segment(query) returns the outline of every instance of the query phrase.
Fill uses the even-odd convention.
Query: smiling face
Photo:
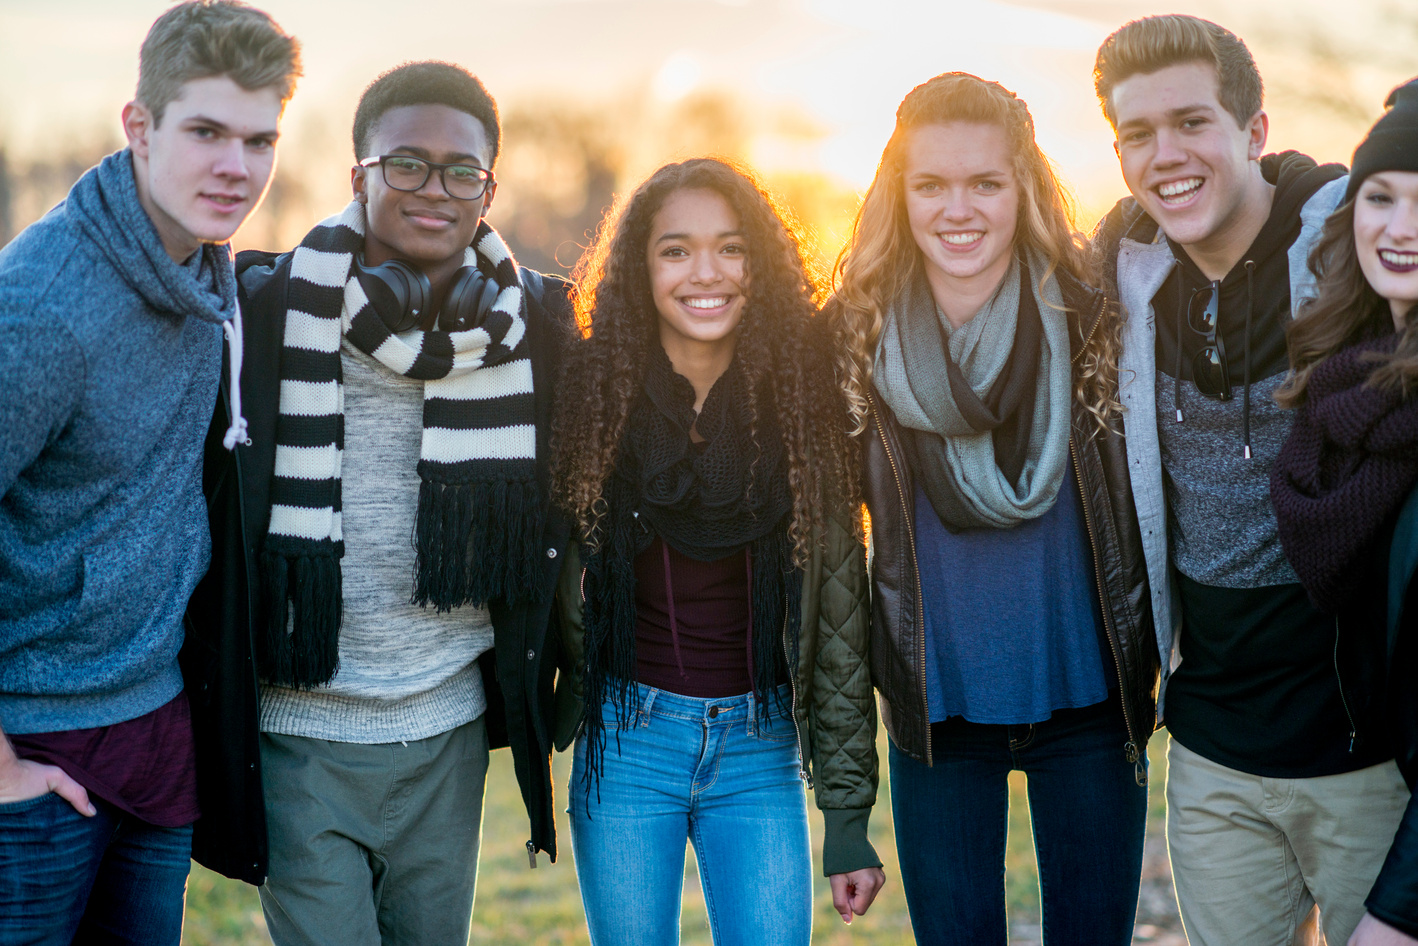
[[[738,217],[723,196],[713,190],[689,188],[672,192],[661,205],[652,222],[646,256],[653,301],[657,312],[660,341],[671,361],[678,366],[684,359],[731,355],[747,300],[748,283],[747,248]]]
[[[188,81],[177,98],[168,104],[159,123],[141,102],[130,102],[123,111],[123,123],[133,157],[135,182],[140,202],[153,221],[169,255],[178,262],[186,259],[203,243],[227,242],[263,199],[274,170],[282,104],[278,90],[272,87],[246,91],[224,75]]]
[[[423,270],[436,284],[461,266],[465,250],[492,201],[495,184],[480,198],[465,201],[451,197],[444,188],[438,171],[432,171],[423,186],[415,191],[399,191],[387,185],[380,167],[355,167],[351,175],[355,199],[366,204],[367,218],[364,255],[369,266],[398,258]],[[378,118],[369,136],[369,155],[410,154],[439,164],[464,163],[490,169],[491,148],[484,125],[472,115],[444,105],[428,104],[394,107]]]
[[[1354,235],[1356,252],[1361,270],[1373,289],[1390,303],[1396,329],[1402,329],[1401,321],[1412,307],[1418,304],[1418,172],[1386,171],[1372,174],[1364,180],[1355,199],[1354,212]]]
[[[1271,189],[1261,176],[1258,162],[1268,134],[1268,117],[1260,110],[1241,125],[1218,101],[1218,81],[1213,65],[1194,62],[1170,66],[1153,73],[1133,75],[1115,84],[1112,95],[1117,131],[1116,147],[1126,184],[1136,200],[1173,242],[1185,247],[1205,272],[1208,262],[1224,267],[1218,278],[1245,252],[1269,214]]]
[[[927,125],[912,130],[906,142],[902,172],[905,207],[912,235],[922,254],[933,295],[954,322],[955,307],[945,303],[956,295],[982,302],[1002,280],[1011,262],[1020,207],[1020,192],[1005,130],[994,124],[953,122]]]

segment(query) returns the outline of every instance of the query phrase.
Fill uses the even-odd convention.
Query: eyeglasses
[[[367,168],[380,164],[384,181],[391,188],[402,191],[417,191],[426,184],[434,170],[438,171],[444,189],[450,197],[462,200],[473,200],[482,197],[493,183],[495,177],[491,171],[469,164],[438,164],[415,156],[399,154],[375,156],[360,161],[359,166]]]
[[[1194,291],[1187,306],[1187,322],[1193,331],[1205,337],[1207,343],[1194,357],[1192,363],[1193,381],[1199,393],[1208,398],[1224,401],[1232,399],[1229,371],[1223,339],[1219,331],[1219,307],[1220,285],[1219,280]]]

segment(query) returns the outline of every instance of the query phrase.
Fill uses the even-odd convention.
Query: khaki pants
[[[1181,916],[1190,946],[1291,946],[1304,920],[1317,904],[1328,946],[1344,946],[1364,912],[1363,903],[1381,867],[1411,795],[1393,761],[1338,775],[1293,779],[1254,776],[1211,762],[1172,739],[1169,743],[1166,793],[1168,846]]]
[[[369,745],[263,733],[260,738],[270,851],[270,875],[259,896],[271,937],[278,946],[434,946],[461,946],[467,942],[473,903],[488,752],[486,729],[482,717],[449,731],[423,740]]]

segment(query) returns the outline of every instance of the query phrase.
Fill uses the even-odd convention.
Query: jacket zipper
[[[789,676],[791,697],[790,709],[799,751],[799,764],[800,776],[806,783],[809,789],[813,789],[813,780],[806,763],[803,741],[797,715],[797,692],[796,683],[797,667],[793,664],[788,637],[788,596],[785,591],[784,600],[784,614],[781,638],[786,661],[790,670]]]
[[[1333,662],[1336,678],[1337,687],[1350,729],[1349,734],[1349,743],[1348,752],[1353,754],[1357,738],[1357,728],[1345,694],[1339,667],[1338,654],[1340,636],[1339,619],[1336,615],[1335,622],[1335,643],[1333,655]]]
[[[910,509],[907,504],[902,481],[896,461],[889,446],[874,399],[868,393],[868,400],[877,415],[876,424],[881,441],[892,470],[907,527],[910,554],[915,578],[917,616],[919,620],[922,606],[922,596],[920,575],[914,540],[914,527]],[[925,675],[926,661],[924,621],[919,621],[920,688],[921,702],[925,724],[925,759],[927,766],[933,765],[932,743],[929,716],[929,708]]]
[[[1099,596],[1100,611],[1104,621],[1105,636],[1109,643],[1119,684],[1119,692],[1128,738],[1124,746],[1125,759],[1134,765],[1136,785],[1144,786],[1148,785],[1148,774],[1128,708],[1128,696],[1122,668],[1119,650],[1116,640],[1116,624],[1110,621],[1110,610],[1105,593],[1102,577],[1102,564],[1098,548],[1087,494],[1081,472],[1081,467],[1073,439],[1070,434],[1069,446],[1080,497],[1094,565],[1095,579]]]
[[[1072,356],[1071,363],[1076,362],[1082,355],[1088,344],[1096,333],[1102,321],[1101,314],[1106,306],[1107,300],[1107,296],[1102,296],[1100,299],[1094,314],[1093,324],[1088,333],[1081,344],[1078,352]]]

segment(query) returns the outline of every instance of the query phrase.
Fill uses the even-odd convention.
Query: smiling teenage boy
[[[0,942],[178,943],[198,795],[194,778],[194,741],[178,658],[187,598],[207,567],[210,543],[201,485],[203,437],[221,379],[224,331],[239,345],[235,284],[227,241],[262,199],[273,169],[279,121],[299,71],[298,44],[261,11],[224,0],[195,0],[170,9],[153,25],[142,46],[136,98],[122,110],[128,146],[85,174],[61,204],[0,253],[0,654],[0,763]]]
[[[496,105],[478,79],[451,63],[409,63],[380,76],[362,95],[354,119],[353,202],[319,225],[290,254],[242,254],[237,263],[249,334],[242,378],[252,444],[229,455],[214,446],[224,418],[214,423],[208,468],[216,549],[211,574],[192,600],[193,662],[207,665],[213,711],[199,720],[199,741],[234,746],[220,818],[198,842],[199,859],[261,886],[262,907],[275,943],[463,943],[469,934],[489,746],[509,745],[533,825],[527,851],[555,853],[549,777],[551,694],[558,638],[547,632],[553,588],[565,556],[567,526],[546,512],[546,438],[559,335],[571,325],[564,281],[520,269],[484,217],[493,201],[500,132]]]
[[[1362,645],[1312,606],[1282,551],[1269,492],[1269,470],[1292,422],[1271,396],[1289,370],[1284,328],[1314,285],[1305,261],[1325,219],[1344,193],[1344,170],[1293,152],[1262,156],[1268,130],[1260,77],[1245,44],[1220,26],[1188,16],[1158,16],[1131,22],[1105,40],[1098,53],[1094,79],[1132,199],[1122,201],[1100,225],[1094,246],[1127,314],[1119,366],[1129,458],[1164,669],[1162,711],[1171,736],[1167,790],[1169,852],[1182,919],[1192,946],[1287,943],[1316,902],[1329,943],[1343,944],[1355,928],[1407,799],[1358,652]]]

